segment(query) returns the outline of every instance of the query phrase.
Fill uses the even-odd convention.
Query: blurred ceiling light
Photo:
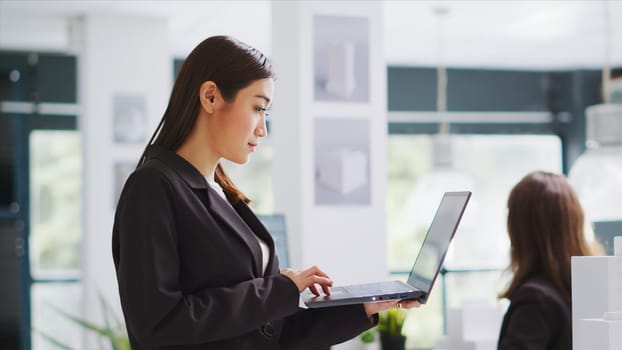
[[[415,222],[425,225],[432,221],[436,206],[445,191],[473,191],[475,183],[469,175],[459,171],[454,167],[452,137],[449,131],[449,125],[447,113],[447,73],[443,58],[443,19],[449,12],[447,8],[439,7],[433,9],[433,13],[438,17],[438,49],[437,82],[437,109],[439,120],[439,133],[432,136],[431,143],[432,163],[431,170],[417,180],[415,186],[409,196],[406,207],[409,213],[416,213]],[[468,225],[473,222],[472,216],[473,209],[476,205],[472,199],[462,221],[462,226]]]
[[[588,107],[586,111],[587,119],[587,139],[586,143],[587,149],[575,162],[569,173],[569,180],[577,192],[589,220],[596,221],[613,221],[622,220],[622,104],[600,104]]]
[[[586,144],[587,150],[576,160],[569,173],[569,180],[575,189],[589,220],[594,222],[609,221],[622,221],[622,104],[610,103],[613,94],[610,88],[611,75],[609,64],[609,59],[611,40],[608,5],[607,1],[603,1],[605,44],[605,62],[603,70],[603,95],[604,103],[588,107],[586,111]]]

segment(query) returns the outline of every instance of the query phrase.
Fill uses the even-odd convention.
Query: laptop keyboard
[[[386,282],[364,284],[358,285],[347,286],[343,287],[346,291],[352,294],[357,295],[378,295],[398,293],[404,292],[408,292],[413,290],[413,288],[399,281],[392,281]]]

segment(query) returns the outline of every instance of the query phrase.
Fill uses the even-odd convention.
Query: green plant
[[[360,338],[362,343],[363,343],[367,344],[372,343],[375,341],[375,337],[374,332],[375,328],[374,328],[367,330],[361,334]]]
[[[391,337],[402,336],[402,330],[406,316],[407,312],[402,309],[390,309],[380,313],[379,316],[379,320],[377,328],[381,336],[387,336]]]
[[[70,314],[62,310],[55,306],[47,304],[49,307],[69,320],[79,325],[88,330],[95,332],[108,341],[112,350],[131,350],[128,336],[124,324],[120,319],[116,317],[112,309],[100,293],[99,298],[102,309],[102,313],[104,320],[104,326],[100,326]],[[35,329],[35,331],[51,343],[65,350],[75,350],[51,336],[39,330]],[[111,324],[111,317],[113,320],[114,324]]]

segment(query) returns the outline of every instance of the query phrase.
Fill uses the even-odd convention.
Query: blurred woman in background
[[[584,213],[576,195],[564,176],[540,171],[526,175],[512,190],[508,200],[508,215],[507,224],[511,245],[511,261],[509,269],[514,274],[509,286],[500,296],[510,299],[511,304],[506,313],[502,325],[498,345],[498,350],[523,349],[571,350],[572,346],[571,304],[571,256],[594,255],[598,250],[587,241],[584,230]]]

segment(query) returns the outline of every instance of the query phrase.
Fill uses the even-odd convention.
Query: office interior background
[[[269,134],[247,165],[225,164],[230,174],[252,200],[256,213],[283,218],[285,249],[291,266],[301,268],[317,263],[339,284],[407,277],[443,191],[470,190],[474,194],[427,306],[409,312],[405,327],[409,348],[433,348],[446,329],[446,310],[474,303],[503,304],[496,297],[508,280],[509,244],[505,225],[507,197],[512,186],[530,171],[542,170],[569,175],[591,222],[585,229],[609,249],[613,235],[622,235],[622,116],[589,126],[586,108],[603,103],[622,104],[622,1],[56,1],[0,1],[0,349],[57,349],[49,336],[75,349],[107,348],[96,335],[70,321],[62,312],[99,324],[105,323],[108,308],[121,319],[111,254],[112,217],[119,192],[164,111],[177,70],[190,50],[208,35],[230,34],[268,54],[277,72],[275,99],[268,122]],[[358,349],[357,338],[335,349]]]

